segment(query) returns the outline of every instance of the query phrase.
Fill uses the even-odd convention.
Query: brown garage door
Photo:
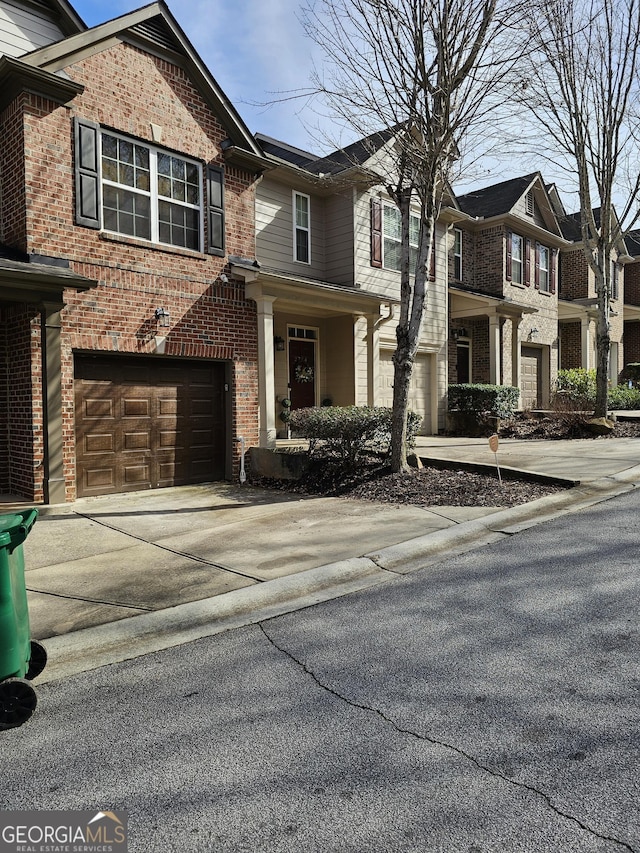
[[[521,387],[522,407],[525,411],[541,407],[542,377],[542,351],[535,348],[522,346],[521,371]]]
[[[77,356],[75,362],[75,402],[77,481],[78,497],[205,482],[223,478],[225,473],[225,413],[224,396],[225,368],[223,363],[106,356]]]

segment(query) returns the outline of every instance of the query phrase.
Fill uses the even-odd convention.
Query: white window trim
[[[455,259],[459,257],[459,276],[455,278],[458,282],[463,280],[463,231],[459,228],[454,228],[454,277],[455,275]],[[460,251],[456,253],[456,238],[459,234],[459,241]]]
[[[153,145],[145,141],[116,132],[100,128],[99,179],[102,187],[110,186],[127,190],[150,199],[151,239],[127,234],[104,228],[104,198],[102,202],[100,212],[103,229],[106,233],[130,239],[139,240],[146,243],[170,247],[174,249],[185,249],[191,251],[204,252],[204,221],[205,217],[203,171],[202,163],[189,157]],[[199,211],[199,246],[195,250],[188,247],[182,247],[172,243],[165,243],[159,239],[158,202],[159,198],[157,190],[157,158],[159,153],[175,157],[198,168],[200,204],[196,205],[167,198],[167,201],[189,209]],[[150,187],[155,188],[148,191],[138,189],[103,178],[102,169],[102,149],[103,139],[105,135],[113,137],[149,150],[150,182]]]
[[[384,208],[391,208],[400,217],[400,211],[398,207],[383,201],[382,220],[382,265],[384,269],[395,272],[400,272],[394,267],[388,267],[386,264],[385,240],[391,240],[395,241],[395,239],[386,235],[384,227],[385,220],[384,215]],[[410,217],[419,221],[420,217],[417,214],[410,212]],[[412,248],[418,251],[418,243],[412,244],[410,241],[410,249]],[[400,244],[401,240],[396,241]],[[414,272],[410,271],[412,276]]]
[[[294,262],[309,265],[311,264],[311,199],[309,195],[293,190],[292,193],[292,206],[293,246],[293,258]],[[307,208],[308,226],[305,227],[297,224],[297,205],[296,201],[298,197],[306,199],[307,203]],[[297,257],[297,234],[298,230],[306,233],[307,237],[308,260],[302,260]]]
[[[511,235],[511,283],[518,285],[525,285],[526,267],[525,257],[526,247],[526,239],[519,234],[512,232]],[[514,251],[515,240],[519,240],[520,244],[520,257],[516,259]],[[519,265],[520,273],[520,277],[518,281],[514,273],[516,265]]]
[[[551,283],[551,272],[552,254],[550,248],[542,244],[538,244],[537,248],[538,256],[538,263],[539,271],[538,275],[539,291],[543,293],[550,293]],[[542,260],[544,255],[546,255],[547,267],[542,267]],[[543,274],[546,274],[546,281],[543,287]]]

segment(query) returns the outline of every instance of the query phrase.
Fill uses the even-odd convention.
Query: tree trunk
[[[397,338],[397,347],[393,357],[394,371],[391,454],[391,466],[394,473],[406,472],[409,468],[407,461],[407,419],[410,383],[413,367],[413,360],[411,356],[408,330],[399,325],[396,332]]]

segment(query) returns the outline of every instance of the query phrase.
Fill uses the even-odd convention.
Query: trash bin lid
[[[37,509],[26,510],[8,514],[0,514],[0,547],[9,545],[15,547],[23,542],[26,538],[37,517]]]

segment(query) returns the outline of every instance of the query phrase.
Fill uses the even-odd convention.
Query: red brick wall
[[[73,390],[73,352],[91,350],[149,354],[156,352],[155,334],[166,336],[164,355],[227,360],[233,364],[232,436],[243,434],[249,445],[258,441],[257,368],[257,334],[255,304],[245,298],[243,282],[232,281],[223,286],[218,280],[227,259],[168,247],[153,247],[137,239],[111,237],[74,224],[73,117],[79,116],[153,144],[151,124],[162,127],[160,146],[208,163],[223,165],[221,143],[228,135],[182,69],[122,43],[76,63],[66,71],[87,89],[66,108],[29,94],[22,97],[22,123],[12,113],[10,155],[4,150],[2,180],[13,173],[21,149],[26,152],[24,175],[12,182],[10,203],[3,206],[3,228],[8,242],[31,253],[67,258],[73,271],[99,281],[99,286],[83,293],[66,290],[66,308],[62,311],[63,405],[65,473],[67,498],[75,497]],[[254,175],[237,168],[225,166],[225,225],[227,254],[255,258]],[[169,310],[171,321],[168,329],[158,329],[152,314],[158,306]],[[239,448],[233,443],[234,465],[237,470]]]
[[[585,298],[589,297],[589,271],[587,262],[582,249],[570,251],[562,251],[560,257],[559,292],[559,298],[566,300]]]
[[[41,366],[39,350],[40,324],[37,310],[33,306],[4,304],[0,310],[0,363],[2,367],[0,383],[1,400],[0,431],[0,491],[38,501],[42,500],[43,469],[43,420],[41,384]]]
[[[632,321],[624,323],[624,361],[625,365],[633,363],[640,363],[640,321]]]
[[[24,148],[22,105],[29,96],[22,95],[0,114],[0,201],[0,241],[23,251],[26,251],[26,222]]]
[[[640,305],[640,262],[638,261],[624,266],[624,297],[625,303],[632,305]]]
[[[559,324],[560,352],[560,369],[577,369],[582,367],[582,327],[580,322],[564,322]]]
[[[481,230],[476,236],[475,245],[475,277],[474,288],[490,295],[502,296],[505,282],[505,228],[501,225]]]

